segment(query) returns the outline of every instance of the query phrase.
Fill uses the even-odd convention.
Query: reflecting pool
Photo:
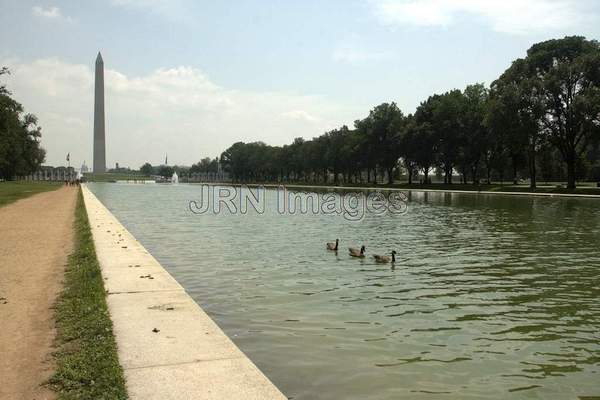
[[[89,183],[89,188],[163,265],[247,355],[291,399],[574,399],[600,395],[600,200],[592,199],[539,198],[519,196],[409,192],[406,213],[367,214],[359,223],[339,216],[316,214],[280,215],[275,204],[276,191],[268,190],[265,214],[193,214],[188,202],[199,199],[202,188],[198,185],[138,185]],[[396,265],[375,263],[370,254],[398,251]],[[346,247],[366,245],[366,259],[349,258]],[[341,239],[338,253],[325,250],[325,242]]]

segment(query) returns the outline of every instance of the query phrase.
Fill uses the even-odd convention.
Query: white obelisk
[[[104,100],[104,75],[103,60],[99,51],[95,64],[95,87],[94,110],[94,132],[93,155],[93,173],[104,173],[106,169],[105,140],[105,123]]]

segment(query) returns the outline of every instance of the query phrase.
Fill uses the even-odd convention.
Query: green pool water
[[[230,337],[290,399],[584,399],[600,395],[600,200],[517,196],[409,192],[405,214],[367,215],[357,223],[337,215],[282,215],[277,212],[275,191],[268,190],[265,214],[195,214],[189,211],[189,201],[200,199],[200,185],[137,185],[98,183],[88,185],[97,196],[186,289]],[[397,250],[396,265],[376,264],[372,258],[358,259],[348,257],[346,247],[366,245],[368,255]],[[325,242],[340,238],[340,252],[325,251]]]

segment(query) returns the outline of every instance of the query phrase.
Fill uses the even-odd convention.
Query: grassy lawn
[[[85,173],[84,175],[85,179],[89,182],[112,182],[120,180],[152,180],[152,178],[148,176],[139,174],[109,173],[101,173],[97,174],[93,173]]]
[[[42,192],[59,189],[63,183],[59,182],[31,181],[7,181],[5,182],[0,182],[0,207],[26,197]]]
[[[75,399],[126,399],[127,397],[122,369],[118,361],[116,344],[113,334],[105,297],[105,291],[99,265],[97,259],[82,194],[80,191],[77,203],[75,227],[75,249],[69,260],[65,275],[64,289],[56,305],[57,335],[57,349],[55,356],[57,365],[56,372],[49,382],[49,386],[57,392],[60,399],[68,400]]]

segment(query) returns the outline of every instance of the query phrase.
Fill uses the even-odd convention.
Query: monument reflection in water
[[[90,184],[92,191],[159,260],[240,347],[287,396],[299,399],[509,399],[536,398],[569,399],[600,395],[600,253],[596,250],[600,237],[600,205],[597,200],[472,195],[468,194],[411,193],[406,214],[368,215],[358,223],[328,215],[279,215],[273,203],[263,215],[191,214],[187,203],[198,197],[198,185],[128,185]],[[323,243],[340,238],[340,248],[365,244],[368,254],[398,251],[396,267],[376,265],[371,259],[351,259],[343,249],[336,253],[326,251]]]

